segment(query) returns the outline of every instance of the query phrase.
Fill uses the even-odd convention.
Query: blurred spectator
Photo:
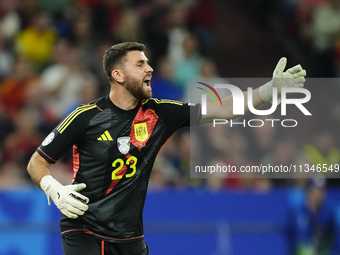
[[[77,0],[76,2],[82,6],[86,5],[86,8],[92,12],[93,26],[93,31],[98,32],[101,36],[106,35],[110,31],[114,31],[121,17],[122,11],[128,3],[127,1],[123,0],[95,1],[89,1]]]
[[[279,138],[275,143],[274,149],[266,154],[262,159],[260,163],[264,165],[279,166],[283,166],[290,167],[291,165],[296,166],[300,164],[297,164],[303,162],[308,164],[307,158],[306,160],[303,154],[299,149],[294,141],[291,137],[285,138]],[[269,173],[265,176],[273,178],[273,181],[276,185],[289,184],[294,176],[293,177],[293,173],[285,173]]]
[[[313,38],[313,28],[312,30],[313,22],[313,17],[316,10],[320,8],[320,6],[321,6],[328,2],[328,0],[299,0],[298,3],[297,17],[300,28],[301,37],[304,42],[304,45],[306,45],[310,46],[311,42]]]
[[[169,58],[165,57],[161,59],[160,60],[156,69],[158,71],[155,75],[154,73],[152,80],[152,85],[151,83],[152,89],[153,97],[158,98],[170,99],[175,100],[181,100],[183,95],[183,91],[179,87],[174,84],[173,79],[173,66]]]
[[[219,74],[216,62],[213,59],[209,58],[204,58],[201,65],[199,72],[200,74],[200,78],[202,78],[204,83],[204,79],[214,79],[212,80],[208,80],[207,82],[213,81],[215,85],[216,84],[229,84],[230,82],[225,78],[221,78]],[[231,92],[227,89],[217,89],[218,93],[221,98],[223,98],[229,95],[230,93]]]
[[[284,2],[285,1],[261,0],[257,0],[258,16],[259,22],[261,22],[261,24],[269,26],[273,26],[274,25],[276,20],[278,17],[280,10],[280,3]]]
[[[199,72],[199,76],[195,78],[199,78],[199,82],[202,82],[207,84],[213,86],[216,84],[230,84],[230,82],[225,78],[221,78],[218,72],[217,67],[217,66],[214,60],[210,58],[203,58],[201,66]],[[197,90],[197,83],[193,84],[190,84],[185,90],[185,95],[183,100],[186,101],[193,103],[200,103],[201,101],[201,90]],[[221,99],[222,99],[230,94],[230,91],[227,89],[220,89],[218,88],[216,89]],[[210,99],[211,98],[206,99],[209,101]]]
[[[127,9],[122,12],[122,13],[119,21],[116,28],[112,31],[115,39],[118,42],[134,41],[143,43],[145,39],[145,36],[142,29],[141,28],[141,24],[140,17],[138,12],[132,9]]]
[[[177,3],[170,7],[169,12],[167,16],[168,36],[169,40],[168,51],[168,55],[173,63],[176,64],[184,59],[184,51],[183,46],[185,38],[188,36],[189,32],[187,27],[188,15],[188,11],[186,7],[182,4]]]
[[[151,64],[152,66],[156,64],[157,65],[160,59],[168,55],[167,49],[168,51],[169,40],[167,30],[167,16],[169,9],[170,2],[162,0],[152,0],[150,4],[146,2],[140,7],[141,18],[142,18],[143,29],[145,32],[145,38],[148,48],[152,49],[152,53],[153,57]]]
[[[314,19],[314,45],[316,53],[316,60],[315,73],[317,77],[337,77],[338,75],[336,61],[336,49],[337,41],[340,35],[340,0],[330,0],[330,3],[321,6],[315,11],[313,19]]]
[[[191,130],[194,134],[200,129],[200,133],[196,134],[195,138],[200,140],[200,142],[195,142],[196,146],[192,146],[194,150],[197,159],[195,165],[209,165],[218,163],[219,164],[227,166],[229,165],[238,167],[246,162],[242,160],[243,153],[246,146],[245,141],[240,137],[238,132],[225,125],[217,125],[215,128],[209,125],[199,126],[196,130]],[[240,181],[234,173],[230,173],[227,175],[221,174],[221,184],[216,180],[207,181],[206,185],[216,185],[220,188],[225,188],[238,189],[241,185]],[[235,151],[233,147],[233,146],[235,146]],[[193,141],[191,141],[192,145]]]
[[[150,177],[149,185],[148,189],[152,191],[162,191],[167,189],[175,184],[178,177],[179,177],[179,173],[174,167],[171,161],[169,160],[161,154],[157,158],[154,165],[153,170]]]
[[[44,70],[41,76],[42,80],[42,87],[46,93],[45,103],[48,110],[56,119],[62,119],[74,103],[81,101],[81,90],[83,89],[84,83],[91,75],[84,68],[80,60],[80,54],[79,49],[72,47],[65,42],[60,41],[55,47],[59,54],[57,58],[55,58],[56,63]]]
[[[56,1],[52,0],[38,0],[37,7],[40,10],[48,12],[53,14],[62,12],[64,10],[71,7],[72,7],[73,0],[60,0]]]
[[[27,28],[23,30],[17,35],[15,43],[16,43],[16,49],[19,55],[27,58],[32,60],[38,70],[40,70],[45,67],[50,59],[54,42],[55,42],[57,36],[51,26],[51,16],[45,12],[37,13],[32,18],[32,24]]]
[[[289,238],[292,250],[291,251],[292,254],[301,255],[319,255],[340,254],[340,240],[339,231],[340,227],[338,207],[327,198],[327,193],[325,179],[319,177],[309,181],[305,190],[302,196],[295,197],[290,197],[290,206],[288,226],[289,226]],[[299,193],[290,193],[293,195]]]
[[[328,0],[299,0],[298,3],[298,7],[299,15],[301,18],[303,20],[307,22],[312,20],[313,13],[319,8],[323,5],[330,1]]]
[[[28,59],[18,58],[13,68],[11,75],[0,83],[0,108],[2,108],[7,116],[12,120],[14,120],[18,117],[18,113],[22,110],[25,105],[26,101],[26,91],[30,89],[31,87],[36,85],[36,81],[40,78],[34,73],[31,62]]]
[[[219,77],[218,73],[217,66],[214,60],[209,58],[205,58],[207,59],[204,59],[200,68],[200,76],[203,78],[217,78]]]
[[[183,176],[188,177],[190,173],[189,171],[190,167],[190,134],[188,129],[186,129],[179,133],[178,138],[177,144],[178,156],[180,156],[178,161],[179,165],[176,167],[179,167],[180,170],[182,175],[185,175]]]
[[[8,49],[5,37],[4,37],[2,32],[0,30],[0,82],[10,74],[13,67],[14,62],[14,58],[13,53],[9,50]]]
[[[242,166],[243,165],[248,165],[249,161],[249,159],[247,155],[248,147],[249,146],[248,142],[239,130],[230,128],[230,135],[228,148],[227,150],[223,150],[222,153],[223,153],[227,152],[233,163],[238,167]],[[219,134],[222,135],[222,133]]]
[[[103,56],[106,50],[112,46],[112,42],[109,40],[104,39],[99,42],[89,64],[89,70],[96,78],[98,82],[98,92],[100,96],[106,95],[108,93],[110,84],[109,85],[108,79],[104,71],[103,70],[102,64],[103,60]]]
[[[234,165],[238,170],[242,166],[255,165],[257,162],[251,162],[249,157],[247,153],[249,149],[249,143],[239,129],[228,128],[229,143],[223,145],[229,148],[222,151],[224,160],[226,163],[226,165]],[[239,190],[250,190],[256,192],[264,192],[270,188],[270,182],[268,185],[265,183],[266,179],[264,178],[260,180],[255,178],[257,177],[251,173],[246,173],[242,174],[238,173],[231,173],[226,180],[226,184],[228,188]],[[222,140],[218,141],[223,144]],[[220,132],[220,136],[224,135]],[[216,130],[211,130],[212,133]]]
[[[83,104],[90,102],[98,98],[99,97],[98,92],[98,86],[97,81],[94,77],[90,76],[89,76],[87,80],[84,81],[83,88],[80,95],[81,95],[80,103]]]
[[[92,30],[92,22],[91,15],[90,11],[82,11],[75,16],[72,21],[71,29],[71,33],[69,37],[71,44],[79,50],[80,58],[81,63],[86,67],[90,66],[90,61],[92,61],[93,56],[95,53],[95,35]]]
[[[338,67],[337,71],[338,71],[339,74],[340,72],[340,36],[337,43],[336,52],[336,60]]]
[[[215,127],[209,126],[203,126],[201,127],[205,130],[203,131],[206,135],[201,138],[205,140],[201,141],[205,144],[204,148],[204,152],[207,156],[207,158],[211,158],[227,154],[232,150],[231,145],[231,137],[233,132],[229,126],[225,125],[216,125]]]
[[[25,93],[25,110],[30,112],[34,118],[36,122],[36,124],[41,132],[45,135],[49,134],[54,127],[58,124],[53,116],[50,116],[49,112],[46,109],[44,103],[45,94],[41,86],[41,80],[36,80]]]
[[[192,151],[190,146],[193,145],[192,147],[198,149],[198,141],[194,138],[191,142],[191,137],[195,136],[188,131],[190,130],[185,128],[175,133],[173,137],[169,141],[169,147],[167,144],[163,147],[168,147],[168,153],[166,154],[171,161],[178,173],[174,186],[178,189],[184,189],[189,186],[196,187],[201,185],[203,180],[201,179],[190,178],[190,166],[191,160],[190,156]]]
[[[212,51],[214,47],[213,47],[215,40],[216,14],[214,7],[214,2],[207,0],[196,0],[195,5],[189,12],[189,22],[193,27],[199,38],[199,40],[202,46],[202,52],[206,55],[211,55]]]
[[[275,119],[275,117],[271,115],[267,116],[257,116],[257,119],[263,120],[264,124],[261,128],[250,128],[249,133],[248,141],[250,144],[250,149],[248,153],[252,160],[258,163],[264,156],[270,153],[274,150],[275,140],[278,134],[278,125],[272,126],[271,122],[265,121],[267,119]]]
[[[88,8],[92,8],[96,6],[102,2],[102,0],[74,0],[74,2],[78,7],[79,8],[84,8],[84,7]]]
[[[196,36],[192,34],[186,36],[183,42],[183,56],[182,60],[174,62],[175,71],[174,80],[183,90],[187,89],[190,85],[190,79],[199,77],[200,70],[203,60],[203,58],[198,51],[199,45]]]
[[[0,11],[4,15],[0,15],[1,19],[0,20],[0,34],[1,32],[5,39],[11,42],[15,35],[20,31],[22,23],[19,12],[20,2],[20,0],[2,0],[0,3]]]
[[[340,151],[334,143],[334,138],[332,134],[327,130],[319,130],[314,133],[313,139],[312,143],[304,145],[303,150],[305,155],[312,165],[316,167],[319,163],[322,167],[326,163],[327,168],[332,167],[334,168],[334,164],[340,164]],[[325,173],[326,177],[335,177],[339,174],[333,171],[336,169],[332,169]],[[335,184],[338,180],[334,179],[330,179],[328,184]]]
[[[66,111],[64,115],[66,116],[67,115],[76,109],[79,105],[84,104],[86,104],[98,98],[99,96],[98,89],[98,85],[96,80],[92,76],[88,76],[86,80],[83,81],[82,88],[80,92],[80,96],[79,101],[77,101],[67,110]]]
[[[168,186],[167,187],[166,178],[164,172],[159,169],[154,167],[152,173],[150,177],[148,188],[149,191],[157,191],[157,192],[161,191],[166,190]]]
[[[25,187],[29,187],[33,186],[32,181],[27,178],[25,168],[19,167],[17,163],[15,162],[4,163],[0,168],[0,190],[5,190],[24,189]]]
[[[5,163],[14,162],[24,171],[32,154],[34,153],[36,149],[41,143],[43,136],[38,130],[38,121],[34,112],[26,110],[22,110],[16,120],[15,125],[15,129],[12,133],[8,135],[4,142],[3,151],[3,159]]]
[[[206,179],[205,186],[208,190],[212,192],[216,192],[221,191],[226,189],[226,178],[230,177],[229,174],[230,173],[218,172],[220,173],[215,173],[213,177],[208,175],[210,175],[210,173],[207,173],[207,177]],[[211,166],[220,165],[225,165],[225,162],[222,161],[217,158],[214,158],[207,164]]]

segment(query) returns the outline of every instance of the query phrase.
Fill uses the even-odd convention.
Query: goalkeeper
[[[142,216],[149,178],[157,153],[170,136],[181,127],[209,122],[213,118],[221,118],[230,119],[235,117],[232,113],[232,97],[223,98],[223,107],[209,105],[209,114],[202,116],[200,105],[186,104],[178,101],[153,99],[151,89],[152,70],[144,53],[145,46],[139,43],[128,42],[111,46],[104,55],[103,66],[111,87],[110,93],[88,104],[80,106],[62,121],[45,139],[33,155],[28,165],[28,171],[34,183],[46,193],[49,203],[51,199],[63,214],[60,223],[64,255],[91,255],[95,254],[148,255],[150,250],[144,240]],[[272,88],[277,86],[279,95],[282,87],[302,87],[306,73],[299,65],[284,71],[287,60],[282,58],[274,71],[273,80],[252,92],[254,108],[272,100]],[[48,167],[59,159],[70,147],[73,147],[74,173],[72,185],[64,186],[52,177]]]

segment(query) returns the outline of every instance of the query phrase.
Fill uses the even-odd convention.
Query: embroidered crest
[[[148,136],[147,124],[145,123],[139,123],[134,125],[135,136],[137,141],[143,142],[143,141],[147,140]]]
[[[121,137],[117,138],[117,144],[119,151],[123,154],[127,153],[128,151],[129,153],[130,145],[130,137],[128,136],[123,136],[125,137]]]
[[[43,146],[46,146],[51,143],[55,136],[54,132],[51,132],[44,140],[42,143]]]

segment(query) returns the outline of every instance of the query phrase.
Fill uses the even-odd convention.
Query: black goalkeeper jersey
[[[84,231],[112,241],[123,242],[143,239],[143,231],[142,214],[150,175],[157,154],[169,137],[178,129],[185,126],[198,124],[200,117],[200,105],[192,106],[171,100],[149,99],[139,103],[134,109],[126,111],[119,108],[112,103],[108,95],[88,104],[80,106],[65,118],[46,138],[36,151],[50,163],[54,163],[73,145],[73,167],[74,173],[73,184],[84,183],[88,186],[81,193],[89,198],[89,207],[85,214],[73,220],[62,215],[61,224],[61,230],[63,234],[75,231]]]

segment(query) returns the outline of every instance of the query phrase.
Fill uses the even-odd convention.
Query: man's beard
[[[130,94],[140,101],[141,100],[148,99],[152,97],[152,93],[151,90],[145,90],[144,87],[143,82],[127,75],[126,76],[126,90],[130,92]]]

